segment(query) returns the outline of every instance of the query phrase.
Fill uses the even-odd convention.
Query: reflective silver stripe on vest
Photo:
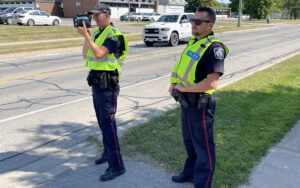
[[[193,66],[196,61],[192,58],[191,59],[184,75],[183,79],[187,81],[188,76]],[[208,40],[203,44],[205,47],[201,47],[203,46],[201,44],[196,53],[196,54],[200,55],[201,53],[206,46],[207,44],[211,43],[211,40],[216,40],[216,38],[214,37],[210,38],[208,39],[210,40]]]
[[[105,56],[99,59],[94,58],[96,57],[86,57],[85,60],[97,62],[106,62],[113,63],[117,62],[120,66],[121,64],[122,66],[123,62],[113,58],[108,58]]]
[[[191,84],[186,80],[185,80],[182,78],[176,73],[172,72],[171,77],[174,77],[185,83],[187,86],[191,86]]]
[[[193,66],[196,61],[195,60],[191,58],[191,59],[188,66],[186,70],[183,78],[182,78],[176,73],[172,72],[171,78],[172,77],[174,77],[185,83],[187,86],[191,86],[190,82],[186,79],[188,79],[188,76]],[[208,38],[210,39],[206,41],[203,45],[205,45],[205,48],[207,44],[211,43],[211,40],[218,40],[214,37],[210,38]],[[204,48],[201,45],[200,44],[200,46],[197,51],[198,52],[196,52],[199,56]]]

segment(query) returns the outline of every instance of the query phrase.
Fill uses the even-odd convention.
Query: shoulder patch
[[[119,40],[118,39],[118,37],[114,36],[109,38],[112,40],[115,41]]]
[[[224,58],[224,53],[225,55],[224,50],[224,49],[220,47],[216,47],[215,49],[214,47],[214,54],[216,59],[218,59],[223,60]]]

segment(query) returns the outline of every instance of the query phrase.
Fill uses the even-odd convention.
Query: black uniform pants
[[[92,86],[94,107],[99,126],[101,130],[103,139],[104,150],[104,154],[107,154],[109,167],[119,167],[123,166],[123,162],[122,157],[120,152],[120,148],[118,140],[116,123],[115,119],[115,115],[117,107],[117,98],[119,94],[119,83],[112,92],[111,90],[105,89],[100,88],[99,84],[93,84]]]
[[[195,188],[210,188],[215,167],[215,147],[213,135],[213,128],[215,109],[215,101],[212,95],[212,105],[204,110],[199,110],[196,105],[191,105],[187,108],[181,107],[182,129],[182,133],[185,147],[188,157],[185,162],[183,173],[186,176],[194,178],[194,184]]]

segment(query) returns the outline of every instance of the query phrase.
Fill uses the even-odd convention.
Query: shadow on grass
[[[258,91],[232,89],[233,87],[220,91],[216,93],[217,107],[214,130],[217,160],[213,187],[217,188],[224,187],[238,187],[241,183],[245,183],[252,169],[267,152],[270,147],[279,142],[294,125],[300,117],[300,89],[287,86],[277,85],[273,85]],[[122,139],[123,146],[127,154],[138,152],[144,155],[148,155],[161,163],[164,163],[171,171],[178,172],[182,170],[184,161],[186,156],[181,135],[180,109],[177,108],[147,122],[127,133]]]

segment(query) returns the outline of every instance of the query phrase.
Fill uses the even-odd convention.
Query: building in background
[[[51,15],[55,15],[57,16],[71,18],[75,16],[79,13],[87,12],[91,10],[100,2],[109,5],[111,9],[112,13],[111,18],[119,18],[123,14],[127,12],[157,12],[161,14],[174,13],[183,13],[185,4],[186,4],[185,0],[100,0],[39,0],[26,0],[4,1],[0,1],[0,8],[3,7],[3,9],[12,6],[26,6],[39,7]]]
[[[231,17],[231,8],[227,7],[211,7],[215,12],[216,13],[216,17],[217,19],[220,18],[227,18]]]
[[[65,17],[73,17],[78,13],[82,13],[87,12],[90,10],[100,2],[109,5],[112,13],[111,18],[119,18],[123,14],[127,12],[157,12],[162,14],[178,12],[179,13],[184,12],[185,0],[100,0],[63,0],[63,8]]]

